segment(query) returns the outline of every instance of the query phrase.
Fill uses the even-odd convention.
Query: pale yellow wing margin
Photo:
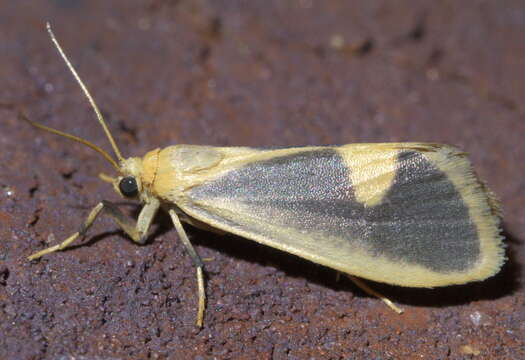
[[[222,168],[219,162],[216,168],[184,191],[176,203],[187,215],[217,228],[299,256],[340,271],[377,281],[405,286],[424,287],[441,286],[485,279],[497,272],[504,260],[496,203],[493,196],[477,178],[464,154],[449,146],[412,143],[360,144],[337,147],[313,147],[249,152],[228,162],[226,149]]]

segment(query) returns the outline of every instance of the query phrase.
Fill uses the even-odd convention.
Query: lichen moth
[[[66,247],[87,231],[100,213],[105,212],[136,242],[143,243],[156,213],[161,208],[169,213],[178,234],[196,266],[199,293],[198,326],[202,325],[205,299],[202,263],[187,236],[180,220],[199,227],[235,234],[281,250],[348,274],[380,282],[410,287],[435,287],[483,280],[495,274],[505,260],[500,227],[500,207],[495,197],[477,176],[465,154],[452,146],[427,143],[390,143],[288,148],[267,150],[242,147],[221,147],[178,145],[152,150],[142,157],[123,158],[92,97],[62,50],[48,24],[48,30],[53,42],[91,104],[116,154],[117,161],[103,150],[88,141],[36,123],[21,115],[34,126],[85,144],[103,155],[118,170],[116,178],[101,174],[102,179],[111,183],[121,196],[138,200],[144,205],[136,223],[123,215],[113,203],[104,200],[94,207],[79,230],[61,243],[34,254],[28,259],[34,259]],[[358,285],[369,291],[367,287],[358,281]]]

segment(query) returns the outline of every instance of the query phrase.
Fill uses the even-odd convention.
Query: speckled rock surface
[[[523,281],[525,254],[525,118],[525,3],[521,1],[314,1],[310,0],[240,1],[209,0],[89,1],[56,0],[43,2],[4,1],[0,13],[0,359],[519,359],[525,358],[525,293]],[[51,21],[58,37],[94,95],[125,155],[141,155],[151,149],[178,143],[221,145],[274,146],[390,141],[428,141],[454,144],[469,152],[476,169],[503,201],[508,262],[497,276],[481,283],[430,290],[371,284],[407,310],[400,317],[344,279],[337,281],[333,271],[235,236],[220,236],[189,228],[189,235],[206,262],[208,303],[204,329],[194,327],[197,298],[193,268],[167,218],[160,216],[148,244],[139,247],[126,238],[109,219],[101,218],[84,239],[68,250],[31,263],[25,257],[75,232],[90,207],[103,199],[120,201],[109,185],[96,178],[99,172],[112,172],[107,163],[90,149],[38,131],[16,120],[16,107],[24,107],[32,119],[81,136],[110,149],[88,105],[45,33],[45,21]],[[123,208],[136,217],[137,208],[127,204]]]

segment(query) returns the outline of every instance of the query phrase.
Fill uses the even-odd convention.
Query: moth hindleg
[[[388,307],[398,314],[403,314],[404,310],[396,306],[391,300],[387,298],[383,295],[370,287],[363,281],[360,279],[354,276],[347,274],[346,274],[349,278],[355,284],[366,293],[370,295],[378,298],[384,302]]]

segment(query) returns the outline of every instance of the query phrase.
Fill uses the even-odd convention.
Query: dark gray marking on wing
[[[226,198],[243,204],[249,208],[248,215],[270,223],[294,228],[300,231],[313,231],[329,236],[341,238],[359,246],[363,245],[374,253],[392,259],[421,265],[438,272],[467,270],[477,260],[480,251],[476,228],[470,220],[468,210],[459,193],[444,173],[431,164],[425,157],[415,151],[405,151],[400,154],[397,161],[398,167],[392,186],[378,205],[365,208],[362,203],[356,201],[350,180],[349,171],[340,155],[333,149],[312,150],[249,164],[229,172],[214,181],[192,189],[188,196],[197,201],[213,198]]]

